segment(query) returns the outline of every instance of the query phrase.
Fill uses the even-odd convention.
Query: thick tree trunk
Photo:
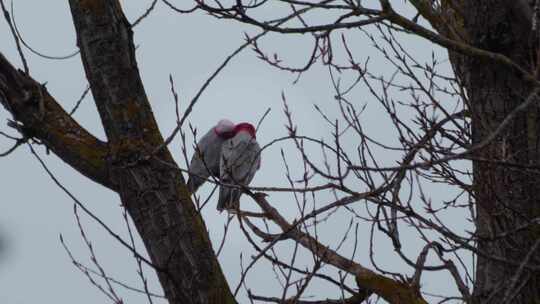
[[[167,298],[171,304],[209,303],[235,303],[211,245],[206,228],[190,197],[182,177],[167,147],[156,152],[156,148],[163,145],[163,139],[158,129],[138,71],[132,37],[131,27],[125,18],[118,1],[104,0],[69,0],[85,71],[108,139],[106,143],[99,141],[74,121],[48,93],[45,88],[23,72],[16,70],[0,53],[0,103],[12,114],[19,125],[19,129],[26,137],[39,139],[61,158],[87,177],[117,192],[132,218],[149,254]]]
[[[71,0],[70,4],[82,58],[88,80],[109,141],[110,153],[108,161],[112,182],[116,185],[123,204],[132,218],[153,262],[158,268],[158,276],[170,303],[230,303],[234,302],[213,250],[203,221],[195,209],[180,172],[163,163],[175,164],[167,148],[163,149],[154,156],[144,161],[137,161],[152,154],[156,148],[164,143],[153,116],[137,67],[131,29],[117,1],[104,0],[86,1]]]
[[[539,266],[540,250],[531,250],[540,236],[539,224],[530,224],[532,220],[540,216],[540,172],[508,165],[512,163],[527,166],[538,166],[540,159],[540,148],[538,138],[540,124],[538,103],[518,114],[509,126],[486,147],[474,155],[474,187],[477,215],[476,221],[479,253],[476,267],[475,298],[477,303],[537,303],[540,299],[540,272],[519,266],[524,260]],[[473,128],[473,145],[479,143],[497,128],[509,113],[531,94],[532,88],[513,70],[483,59],[473,58],[462,58],[455,62],[462,67],[464,80],[470,100]],[[530,23],[518,22],[519,15],[507,7],[506,0],[494,1],[477,0],[464,2],[465,29],[474,46],[506,55],[527,70],[531,70],[531,49],[529,45]],[[528,228],[512,233],[516,228],[530,223]]]

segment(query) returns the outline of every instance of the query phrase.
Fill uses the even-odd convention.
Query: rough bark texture
[[[20,131],[26,136],[43,141],[50,149],[79,172],[117,192],[133,220],[156,270],[166,296],[170,304],[209,303],[236,303],[232,295],[213,251],[206,228],[190,197],[182,177],[166,147],[151,157],[152,153],[163,141],[152,112],[137,68],[130,24],[125,19],[118,1],[104,0],[69,0],[81,53],[81,57],[108,140],[106,144],[95,138],[74,121],[48,93],[43,87],[29,76],[17,70],[0,54],[0,101],[18,123]]]
[[[526,269],[520,270],[518,265],[525,259],[535,241],[540,237],[540,229],[536,223],[529,228],[502,238],[492,239],[503,233],[514,230],[518,226],[526,224],[540,215],[539,189],[540,179],[538,172],[507,166],[497,162],[510,162],[525,165],[538,165],[540,159],[539,132],[539,109],[537,103],[518,115],[503,133],[474,156],[491,161],[473,161],[474,185],[477,215],[476,223],[479,236],[478,249],[485,254],[502,258],[508,262],[502,262],[480,255],[476,266],[475,298],[478,303],[536,303],[540,300],[540,273]],[[513,109],[525,100],[533,89],[515,71],[492,62],[476,58],[465,58],[459,64],[465,72],[464,80],[470,100],[473,128],[473,144],[479,143],[491,133]],[[530,25],[524,22],[517,22],[519,18],[515,10],[510,9],[506,0],[495,1],[477,0],[464,2],[464,25],[472,44],[477,47],[506,55],[527,70],[531,70],[531,49],[529,45]],[[537,265],[540,260],[540,250],[533,252],[530,261]]]
[[[67,114],[39,83],[15,68],[0,54],[0,101],[20,125],[19,129],[26,136],[41,140],[57,155],[87,177],[117,192],[133,220],[157,271],[161,284],[170,303],[235,303],[213,251],[203,221],[195,209],[180,172],[170,168],[175,166],[170,153],[166,148],[147,159],[163,141],[153,115],[138,71],[130,26],[116,0],[69,0],[83,63],[108,140],[106,144],[91,135]],[[539,191],[540,177],[538,171],[518,169],[503,163],[508,162],[536,166],[540,163],[539,108],[536,104],[518,116],[498,138],[473,156],[480,160],[474,160],[474,188],[477,207],[478,258],[474,298],[476,303],[540,303],[540,274],[520,265],[524,260],[539,265],[540,250],[531,251],[532,246],[540,236],[540,225],[534,224],[503,237],[497,237],[540,217]],[[440,20],[436,29],[452,39],[469,42],[479,48],[506,55],[527,71],[533,66],[529,42],[530,28],[527,12],[505,0],[460,1],[463,15],[453,28],[445,28]],[[495,130],[505,117],[531,93],[530,81],[524,81],[518,72],[493,62],[485,56],[469,57],[451,54],[451,59],[462,79],[469,95],[473,127],[473,144],[480,142]],[[395,293],[395,282],[384,278],[385,282],[361,280],[360,285],[376,286],[370,289],[381,295]],[[399,304],[403,299],[423,301],[417,294],[407,294],[386,299]],[[390,20],[414,31],[416,24],[394,18]],[[429,14],[433,24],[437,19],[435,15]]]
[[[43,86],[12,66],[0,52],[0,102],[14,117],[18,124],[19,131],[29,138],[37,138],[56,154],[61,156],[64,161],[92,180],[114,190],[114,186],[110,181],[105,164],[108,153],[107,145],[93,136],[80,126],[69,114],[65,112]]]
[[[92,1],[70,0],[70,4],[82,58],[88,80],[109,141],[110,155],[108,162],[113,183],[117,185],[119,195],[138,229],[153,263],[161,269],[158,274],[166,295],[171,303],[230,303],[234,301],[211,246],[205,226],[200,216],[196,211],[179,170],[173,170],[162,162],[175,164],[167,148],[163,149],[148,161],[134,161],[153,152],[163,141],[152,113],[137,67],[131,29],[117,1],[96,0]]]

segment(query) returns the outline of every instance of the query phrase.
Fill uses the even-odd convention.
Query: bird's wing
[[[210,129],[199,141],[196,146],[196,148],[191,159],[189,169],[190,173],[187,185],[191,193],[194,193],[205,181],[209,177],[211,173],[213,164],[211,162],[208,158],[208,147],[210,147],[212,143],[215,139],[216,135],[213,129]]]
[[[260,148],[256,141],[246,134],[240,134],[223,143],[220,165],[220,179],[222,183],[229,184],[249,185],[259,167],[260,159]],[[233,208],[234,204],[237,203],[242,193],[241,189],[221,186],[218,201],[218,210],[229,209]]]

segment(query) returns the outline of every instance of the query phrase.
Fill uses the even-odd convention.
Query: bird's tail
[[[224,209],[231,210],[238,208],[239,204],[239,199],[241,195],[241,193],[240,189],[227,187],[225,186],[221,186],[220,189],[217,207],[218,212],[219,211],[223,211]]]

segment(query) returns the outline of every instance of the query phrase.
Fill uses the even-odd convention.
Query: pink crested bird
[[[191,160],[189,168],[189,177],[187,185],[190,192],[194,194],[197,190],[211,175],[216,177],[220,177],[220,164],[222,148],[224,142],[233,137],[236,133],[234,132],[235,124],[229,120],[225,119],[222,119],[199,140]]]
[[[260,155],[261,149],[256,140],[256,131],[253,125],[249,123],[240,123],[235,126],[234,131],[234,136],[226,141],[222,147],[220,165],[220,183],[227,184],[247,186],[251,182],[260,166],[261,159]],[[239,199],[242,193],[242,189],[235,187],[229,187],[221,184],[220,188],[217,208],[220,212],[224,209],[236,209],[239,203]]]

